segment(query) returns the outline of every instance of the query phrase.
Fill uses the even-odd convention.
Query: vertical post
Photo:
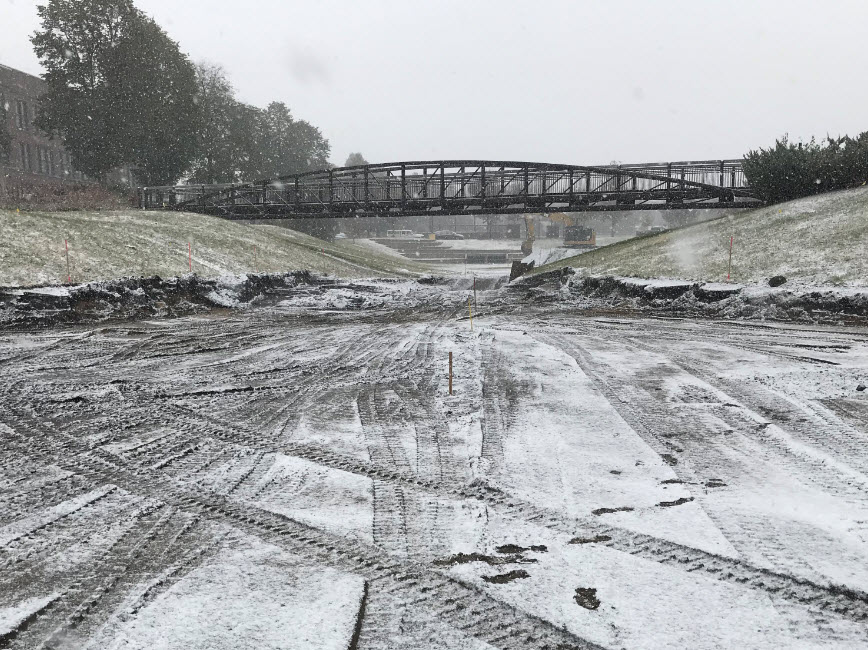
[[[474,300],[474,304],[478,307],[477,298],[476,277],[474,274],[473,281]]]
[[[445,207],[446,198],[445,191],[446,193],[445,172],[445,164],[441,164],[440,172],[440,193],[441,205]]]
[[[470,325],[470,330],[473,331],[472,309],[471,304],[471,300],[469,296],[468,299],[468,306]]]
[[[364,169],[364,201],[365,209],[367,212],[370,201],[369,190],[369,168],[366,166]]]
[[[406,185],[406,166],[402,164],[401,167],[401,204],[402,210],[406,209],[406,200],[407,196]]]
[[[68,249],[68,241],[69,240],[65,239],[65,251],[67,267],[68,275],[68,284],[71,284],[71,275],[69,258]]]
[[[335,214],[333,205],[334,201],[333,173],[333,170],[329,169],[329,174],[328,178],[329,184],[329,210],[331,215]]]
[[[671,163],[667,163],[667,169],[666,176],[667,174],[666,191],[666,203],[668,203],[672,200],[670,195],[671,189],[672,167]]]
[[[484,208],[486,193],[486,180],[485,167],[484,162],[481,166],[481,184],[480,207]],[[474,233],[475,231],[475,221],[474,223]]]
[[[254,245],[254,271],[258,273],[257,254],[257,248],[255,244]]]
[[[191,242],[188,242],[188,257],[189,269],[191,273],[192,271],[192,255]]]
[[[453,395],[453,354],[450,350],[449,355],[449,396]]]
[[[569,171],[569,187],[568,194],[569,192],[568,201],[568,205],[572,206],[574,203],[574,183],[573,170],[572,167]]]
[[[300,211],[300,204],[301,200],[299,184],[299,178],[297,175],[294,180],[294,190],[295,196],[296,212],[299,213]]]
[[[734,236],[731,236],[731,241],[729,253],[729,261],[728,266],[727,281],[730,281],[731,270],[732,256],[733,248]]]

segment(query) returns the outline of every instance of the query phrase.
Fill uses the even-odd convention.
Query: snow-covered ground
[[[68,243],[69,274],[75,283],[132,276],[174,277],[192,271],[201,277],[209,278],[240,273],[304,270],[350,277],[412,275],[427,272],[423,265],[354,244],[346,240],[330,243],[280,226],[254,225],[201,215],[182,213],[148,212],[132,209],[126,212],[19,213],[0,209],[0,286],[23,286],[61,284],[68,280],[65,239]]]
[[[628,241],[558,262],[552,266],[570,266],[586,269],[589,273],[645,277],[666,277],[706,281],[723,281],[727,276],[731,237],[733,242],[731,277],[735,282],[761,284],[776,275],[786,276],[791,284],[805,285],[868,286],[868,187],[830,193],[754,210],[735,212],[729,216],[654,236]]]
[[[15,648],[534,648],[852,648],[868,646],[868,389],[868,329],[589,316],[564,303],[507,303],[501,290],[480,289],[471,330],[466,278],[453,278],[446,286],[374,282],[318,288],[240,312],[0,335],[0,404],[0,644]],[[453,394],[449,394],[449,352],[453,357]]]

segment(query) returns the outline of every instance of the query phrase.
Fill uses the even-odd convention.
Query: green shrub
[[[821,145],[812,138],[809,143],[789,143],[787,136],[777,140],[774,148],[754,150],[745,155],[743,166],[749,184],[757,192],[759,197],[770,204],[834,190],[859,186],[868,181],[868,131],[854,139],[847,136],[836,138],[827,137]]]

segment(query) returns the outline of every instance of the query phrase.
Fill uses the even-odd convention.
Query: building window
[[[30,171],[32,168],[32,163],[30,155],[31,153],[29,144],[25,143],[19,143],[20,155],[20,167],[21,171]]]
[[[17,100],[16,105],[15,123],[17,128],[20,130],[25,130],[29,128],[29,108],[26,102],[22,100]]]

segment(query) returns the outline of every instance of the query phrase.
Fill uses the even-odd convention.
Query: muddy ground
[[[479,291],[471,330],[465,289],[413,284],[278,289],[245,310],[224,309],[175,318],[60,324],[37,331],[20,326],[0,336],[0,648],[598,648],[858,647],[868,645],[868,390],[868,329],[853,327],[640,317],[636,311],[604,313],[516,292]],[[448,352],[453,352],[453,395],[448,394]]]

